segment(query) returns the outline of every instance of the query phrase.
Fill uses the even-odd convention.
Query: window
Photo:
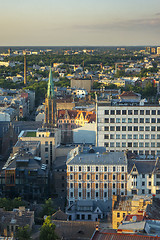
[[[128,123],[132,123],[132,118],[128,118]]]
[[[132,110],[128,110],[128,115],[132,115]]]
[[[115,183],[113,183],[113,189],[115,189]]]
[[[144,131],[144,127],[142,126],[140,126],[139,129],[139,131]]]
[[[107,183],[105,183],[104,186],[105,190],[107,187]]]
[[[157,173],[156,178],[160,178],[160,174],[158,174]]]
[[[105,118],[105,123],[109,123],[109,118]]]
[[[156,123],[156,118],[152,118],[151,121],[151,123]]]
[[[80,191],[79,193],[79,197],[80,199],[82,195]]]
[[[114,131],[115,129],[115,127],[114,126],[110,126],[110,131]]]
[[[122,131],[126,131],[126,126],[122,126]]]
[[[122,123],[126,123],[126,118],[122,118]]]
[[[96,197],[100,196],[99,195],[97,191],[96,193]]]
[[[140,115],[144,115],[144,110],[140,110]]]
[[[81,180],[82,179],[82,175],[80,173],[79,175],[79,180]]]
[[[120,147],[120,142],[116,142],[116,147]]]
[[[115,119],[114,118],[110,118],[110,123],[115,123]]]
[[[110,147],[114,147],[114,142],[110,142]]]
[[[96,183],[96,190],[98,187],[98,183]]]
[[[48,147],[45,147],[45,152],[48,152]]]
[[[87,180],[90,180],[90,174],[87,174]]]
[[[104,145],[106,147],[110,146],[108,145],[110,144],[105,142]]]
[[[160,118],[157,118],[157,123],[160,123]]]
[[[138,135],[136,134],[134,134],[133,137],[133,139],[138,139]]]
[[[148,194],[151,194],[151,189],[149,189],[148,192]]]
[[[73,174],[70,174],[70,180],[73,180]]]
[[[122,110],[122,115],[126,115],[126,110]]]
[[[142,178],[145,178],[145,174],[142,174]]]
[[[149,178],[151,178],[151,174],[149,174]]]
[[[46,140],[45,142],[45,146],[48,146],[48,142]]]
[[[145,131],[150,131],[150,127],[148,126],[146,126],[145,129]]]
[[[143,188],[142,190],[142,194],[145,194],[145,190]]]
[[[70,167],[70,171],[73,171],[73,167],[71,165]]]
[[[107,167],[104,167],[104,171],[106,172],[107,171]]]
[[[90,183],[87,183],[87,188],[90,189]]]
[[[130,133],[128,136],[128,139],[132,139],[132,135]]]
[[[139,147],[143,147],[144,145],[143,141],[142,143],[141,141],[139,144]]]
[[[81,188],[81,184],[80,182],[78,187],[79,187],[80,190]]]
[[[116,169],[114,165],[113,170],[114,172]]]
[[[116,131],[120,131],[120,126],[116,126]]]
[[[122,190],[124,187],[124,183],[122,183],[121,186]]]
[[[157,113],[157,115],[160,115],[160,110],[158,110]]]
[[[140,134],[139,137],[139,139],[144,139],[144,135],[142,134]]]
[[[104,192],[104,198],[107,198],[107,192]]]
[[[98,174],[96,174],[96,180],[100,179],[99,178]]]
[[[107,175],[105,173],[104,178],[104,180],[107,180]]]
[[[104,139],[109,139],[109,135],[107,134],[105,134],[104,137]]]
[[[96,171],[98,171],[98,166],[96,166]]]
[[[145,144],[145,147],[149,147],[149,143],[147,141]]]
[[[79,173],[81,170],[81,166],[79,166]]]
[[[109,110],[105,110],[105,115],[109,115]]]
[[[132,131],[132,126],[128,126],[128,131]]]
[[[114,134],[110,134],[110,139],[114,139]]]
[[[151,186],[151,181],[150,182],[149,180],[148,185]]]
[[[70,188],[73,188],[73,183],[70,183]]]
[[[73,192],[70,192],[70,197],[73,198]]]
[[[152,110],[152,115],[156,115],[156,110]]]
[[[134,131],[138,131],[138,126],[134,126]]]
[[[109,127],[107,126],[105,126],[104,129],[105,131],[109,131]]]
[[[117,179],[116,178],[115,174],[113,174],[113,180]]]
[[[121,180],[124,180],[124,174],[121,175]]]
[[[116,115],[121,115],[121,110],[116,110]]]
[[[144,123],[144,118],[140,118],[140,123]]]
[[[90,169],[90,166],[87,166],[87,170],[89,173]]]
[[[120,123],[120,118],[116,118],[116,123]]]
[[[117,218],[119,218],[120,217],[120,213],[118,211],[117,213]]]
[[[138,110],[134,110],[134,115],[138,115]]]
[[[134,142],[133,145],[133,147],[138,147],[138,143],[136,142]]]
[[[116,139],[120,139],[120,134],[116,134]]]
[[[146,118],[145,121],[145,123],[150,123],[150,119],[148,118]]]
[[[151,142],[151,147],[155,147],[155,142]]]
[[[160,131],[160,127],[158,125],[157,130],[158,131]]]
[[[122,147],[126,147],[126,142],[122,142]]]
[[[150,115],[150,110],[146,110],[146,115]]]
[[[87,192],[87,198],[90,198],[90,192]]]
[[[157,147],[160,147],[160,142],[158,142],[157,145]]]
[[[126,135],[124,134],[122,134],[122,139],[126,139]]]
[[[111,110],[110,113],[111,115],[115,115],[115,110]]]
[[[149,139],[149,135],[147,133],[145,136],[145,139]]]
[[[134,123],[138,123],[138,118],[134,118]]]
[[[132,147],[132,143],[130,142],[128,142],[128,147]]]
[[[151,126],[151,131],[155,131],[156,129],[156,127],[155,126]],[[157,126],[157,130],[158,132],[158,128]]]
[[[145,186],[145,182],[143,180],[142,182],[142,186]]]

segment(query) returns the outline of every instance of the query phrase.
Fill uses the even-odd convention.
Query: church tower
[[[54,88],[52,73],[52,71],[50,67],[49,79],[48,84],[47,95],[45,99],[45,117],[44,126],[46,127],[53,128],[57,126],[57,117],[56,102]]]

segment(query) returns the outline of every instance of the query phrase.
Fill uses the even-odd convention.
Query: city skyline
[[[6,2],[1,2],[1,10],[0,23],[1,31],[0,46],[26,46],[83,46],[87,45],[92,46],[113,46],[124,45],[128,46],[137,45],[159,45],[160,31],[160,2],[157,0],[149,1],[151,0],[130,1],[124,0],[120,1],[102,0],[98,1],[94,0],[80,0],[82,2],[70,0],[66,1],[62,0],[57,2],[49,0],[44,1],[30,0],[26,2],[17,0],[13,1],[9,0]]]

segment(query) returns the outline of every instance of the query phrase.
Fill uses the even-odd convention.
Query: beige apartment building
[[[112,153],[106,152],[105,148],[82,148],[78,147],[70,151],[68,156],[67,163],[67,194],[68,206],[72,205],[75,201],[80,200],[101,200],[105,201],[113,197],[112,195],[127,195],[127,158],[124,152],[116,152]]]
[[[54,129],[50,129],[40,128],[42,129],[38,129],[35,131],[22,131],[19,136],[18,139],[24,141],[33,141],[40,142],[40,157],[42,158],[42,162],[45,164],[49,165],[51,168],[56,157],[56,149],[59,145],[60,146],[61,137],[61,133],[59,129],[55,128]]]

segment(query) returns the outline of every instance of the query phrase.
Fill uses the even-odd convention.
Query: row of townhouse
[[[79,202],[83,203],[83,207],[90,202],[101,202],[101,205],[105,203],[108,206],[108,202],[111,200],[113,195],[129,196],[138,195],[150,195],[148,196],[156,195],[158,198],[160,195],[160,181],[159,158],[156,160],[141,160],[133,159],[128,159],[126,152],[106,152],[106,148],[102,147],[88,148],[78,147],[73,149],[68,156],[67,163],[67,192],[68,208],[67,212],[70,220],[82,219],[79,212],[77,219],[75,213],[78,206]],[[101,214],[99,218],[103,218],[105,215]],[[86,218],[85,220],[93,219],[92,217]],[[84,212],[83,215],[83,221],[84,219]],[[93,213],[93,207],[92,209],[92,215]],[[108,208],[109,212],[110,208]]]

